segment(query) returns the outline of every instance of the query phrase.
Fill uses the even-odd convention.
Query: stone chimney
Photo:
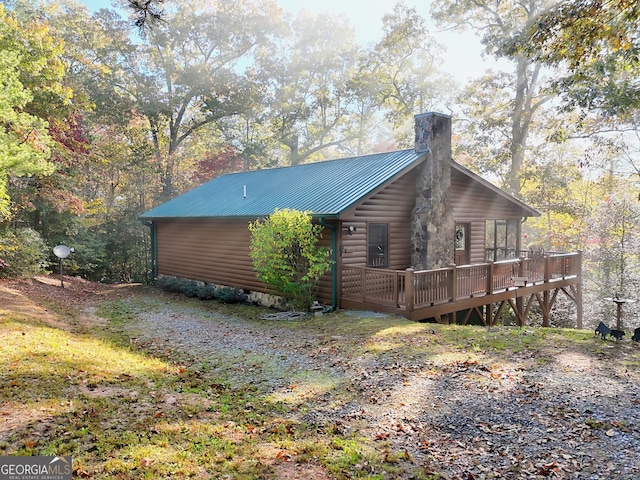
[[[426,160],[418,169],[416,180],[416,193],[415,206],[412,212],[411,257],[412,265],[415,270],[424,270],[444,267],[454,262],[454,240],[455,222],[451,202],[451,117],[440,113],[426,113],[415,116],[415,151],[428,154]]]

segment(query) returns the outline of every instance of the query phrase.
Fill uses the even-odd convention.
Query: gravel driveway
[[[194,306],[158,299],[154,307],[140,312],[127,328],[133,342],[149,351],[173,350],[234,384],[251,384],[267,397],[291,404],[290,419],[345,433],[357,431],[374,442],[387,442],[396,451],[405,451],[405,459],[418,463],[452,479],[527,478],[640,479],[640,393],[637,360],[625,367],[623,361],[628,351],[637,352],[640,344],[605,342],[594,338],[593,355],[550,344],[543,353],[528,350],[499,356],[470,350],[467,360],[448,360],[446,355],[430,356],[420,354],[421,348],[442,342],[440,325],[416,328],[415,333],[394,339],[411,348],[389,348],[384,338],[373,338],[355,333],[335,334],[324,332],[313,318],[314,328],[306,328],[303,321],[245,321]],[[351,315],[374,316],[365,311]]]

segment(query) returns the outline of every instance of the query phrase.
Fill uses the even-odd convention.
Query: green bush
[[[265,220],[258,220],[248,226],[251,232],[251,255],[258,278],[278,294],[291,301],[296,308],[309,311],[315,300],[319,278],[331,268],[331,249],[317,245],[322,236],[323,226],[313,223],[310,213],[287,209],[277,210]]]
[[[35,230],[28,228],[21,228],[14,230],[9,228],[0,229],[0,259],[2,262],[0,269],[0,277],[3,278],[29,277],[41,273],[46,266],[49,249],[40,236]]]

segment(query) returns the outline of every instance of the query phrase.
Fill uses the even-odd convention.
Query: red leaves
[[[201,184],[223,174],[242,171],[244,167],[244,162],[235,148],[229,146],[216,153],[207,152],[207,154],[195,164],[192,170],[192,179],[194,183]]]

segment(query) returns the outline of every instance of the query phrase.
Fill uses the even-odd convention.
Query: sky
[[[471,78],[478,77],[488,68],[499,68],[500,64],[495,62],[492,58],[483,58],[481,40],[471,32],[447,32],[439,30],[430,20],[430,0],[405,0],[405,4],[411,7],[415,7],[418,13],[427,20],[431,36],[439,43],[447,47],[440,70],[452,74],[461,85]],[[303,8],[317,13],[325,12],[343,15],[347,17],[354,28],[357,40],[363,45],[378,40],[381,35],[382,17],[393,10],[397,0],[277,0],[278,4],[286,11],[294,13]],[[93,10],[112,7],[110,0],[77,0]]]
[[[467,79],[479,76],[488,68],[496,68],[497,64],[490,58],[485,60],[482,56],[482,46],[479,38],[469,31],[465,32],[443,31],[433,23],[430,17],[431,0],[403,0],[408,7],[415,7],[418,13],[427,21],[430,35],[439,43],[445,46],[444,64],[440,67],[443,71],[453,74],[460,83],[464,83]],[[318,12],[326,12],[346,15],[355,29],[356,37],[360,43],[365,44],[379,39],[381,35],[382,19],[385,14],[392,12],[397,0],[277,0],[282,9],[294,12],[302,8]]]

